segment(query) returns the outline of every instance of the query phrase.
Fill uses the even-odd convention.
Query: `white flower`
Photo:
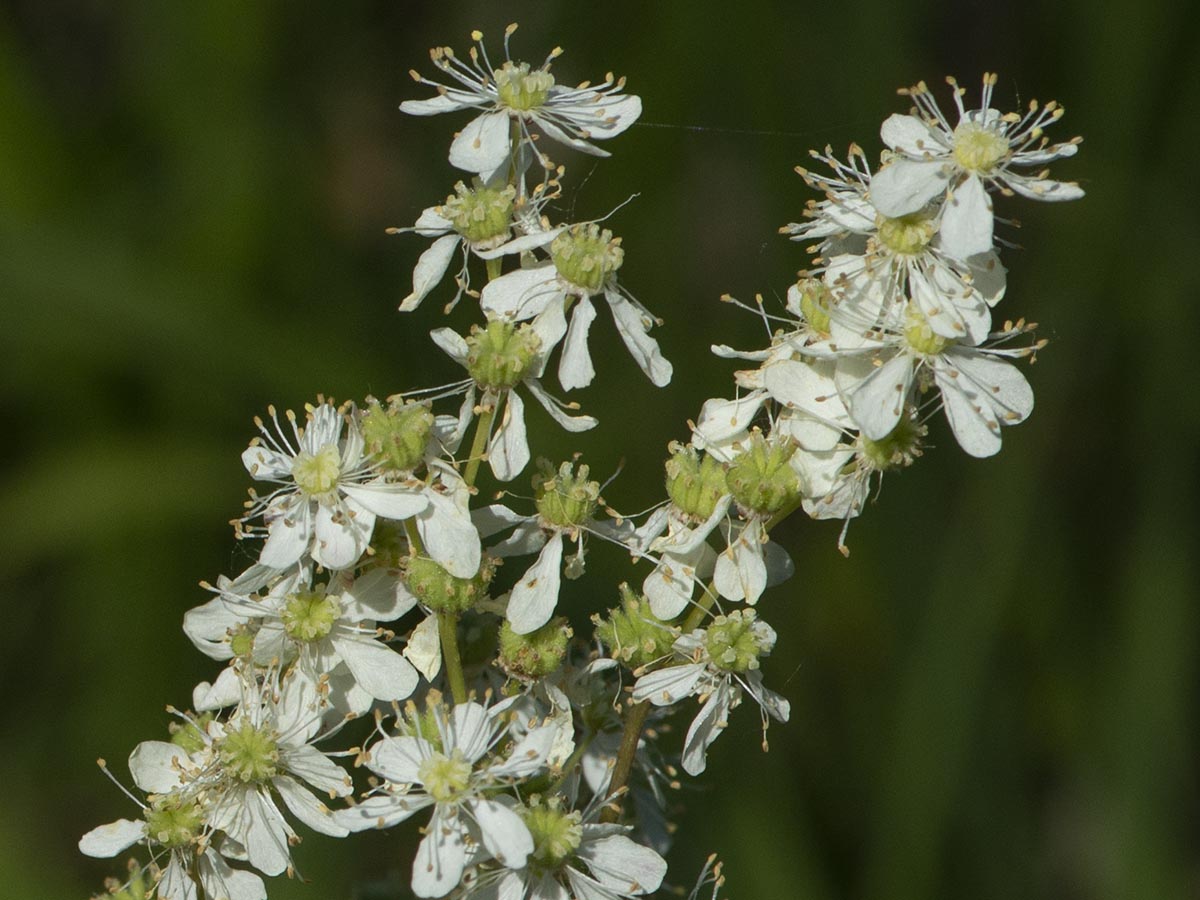
[[[768,655],[774,647],[776,636],[770,626],[756,618],[754,610],[737,610],[727,616],[717,616],[706,629],[698,629],[677,639],[672,647],[680,660],[640,677],[634,686],[633,699],[638,702],[648,701],[657,706],[667,706],[693,695],[700,696],[702,706],[686,734],[682,761],[685,772],[698,776],[706,768],[706,751],[726,725],[728,712],[741,703],[741,687],[749,692],[762,709],[764,733],[769,716],[786,723],[790,713],[790,705],[786,700],[762,686],[759,658]]]
[[[343,770],[315,747],[322,716],[322,704],[316,684],[295,667],[284,677],[282,687],[269,678],[261,685],[245,684],[245,699],[226,722],[210,722],[204,734],[210,759],[199,777],[209,782],[212,798],[208,816],[213,828],[220,829],[244,848],[249,862],[265,874],[276,875],[292,868],[290,848],[299,839],[278,808],[276,794],[301,822],[322,834],[337,837],[348,835],[348,829],[336,822],[330,809],[310,792],[309,786],[331,797],[344,797],[352,793],[351,781]]]
[[[338,822],[353,831],[391,827],[430,805],[435,808],[413,864],[412,890],[418,897],[440,897],[459,885],[469,854],[479,845],[504,865],[522,866],[534,847],[528,828],[512,808],[495,796],[495,789],[511,779],[529,778],[543,770],[557,733],[556,726],[531,728],[505,756],[495,756],[491,751],[506,733],[505,704],[490,708],[468,701],[447,712],[441,705],[430,704],[430,716],[413,716],[415,721],[427,725],[431,718],[436,732],[384,737],[367,750],[367,767],[387,781],[363,802],[336,814]]]
[[[851,146],[848,165],[829,154],[811,154],[832,167],[834,175],[826,176],[799,169],[809,186],[825,192],[825,200],[810,203],[806,213],[809,221],[784,227],[794,240],[825,238],[819,248],[824,262],[820,270],[826,290],[811,282],[789,291],[789,305],[798,301],[807,318],[826,317],[858,336],[868,332],[911,298],[938,335],[978,343],[985,338],[991,326],[990,308],[1004,296],[1006,271],[993,251],[969,259],[944,252],[939,225],[947,207],[930,204],[901,217],[886,217],[872,202],[871,175],[860,147]]]
[[[274,434],[256,417],[261,437],[256,437],[241,457],[252,478],[278,485],[267,497],[252,496],[239,536],[256,530],[244,528],[246,522],[262,516],[268,533],[258,562],[281,571],[299,561],[307,552],[321,566],[335,570],[351,567],[360,557],[370,541],[377,515],[392,519],[406,519],[425,511],[430,502],[420,482],[384,481],[371,460],[365,457],[363,437],[353,419],[347,428],[347,407],[337,408],[325,400],[306,407],[306,425],[298,427],[296,415],[289,410],[290,439],[272,407],[269,411],[275,429]]]
[[[464,392],[460,427],[464,430],[472,417],[486,406],[500,413],[490,422],[491,432],[487,444],[487,459],[495,477],[502,481],[511,481],[524,469],[530,459],[524,412],[524,402],[515,389],[523,385],[560,426],[573,433],[594,428],[598,421],[589,415],[571,416],[566,411],[577,409],[577,404],[566,404],[549,394],[540,382],[549,353],[567,331],[561,305],[551,305],[529,323],[519,326],[493,319],[482,329],[475,329],[467,340],[449,328],[436,329],[430,333],[437,345],[470,373],[473,378],[452,389]],[[477,387],[483,394],[480,404],[476,405]]]
[[[674,369],[648,331],[659,321],[620,285],[616,274],[624,259],[619,237],[591,222],[561,230],[549,247],[551,259],[537,265],[515,270],[488,283],[480,293],[481,306],[489,318],[517,322],[531,319],[555,307],[561,307],[563,317],[574,306],[558,368],[559,382],[565,390],[590,385],[595,373],[588,345],[589,329],[597,314],[590,298],[603,293],[618,331],[636,364],[657,387],[670,383]],[[546,346],[543,352],[548,355],[552,347]]]
[[[473,900],[565,900],[568,896],[596,900],[622,900],[654,892],[659,888],[667,870],[667,864],[657,852],[637,843],[625,835],[632,829],[626,826],[596,822],[604,806],[594,802],[584,812],[564,810],[559,797],[545,801],[535,798],[518,810],[532,835],[535,847],[524,864],[480,872],[474,881],[469,882],[464,897]]]
[[[892,114],[882,125],[881,136],[894,154],[890,162],[876,174],[872,187],[872,202],[885,215],[897,217],[914,213],[947,193],[947,206],[941,225],[943,247],[952,255],[964,260],[993,248],[993,215],[988,186],[1037,200],[1060,201],[1082,198],[1083,192],[1076,183],[1049,180],[1043,170],[1029,176],[1013,169],[1041,165],[1076,154],[1080,138],[1050,145],[1043,128],[1061,118],[1065,110],[1054,101],[1041,106],[1033,100],[1025,114],[1002,113],[990,107],[997,75],[984,74],[980,109],[967,110],[961,100],[965,90],[949,77],[959,121],[952,126],[923,82],[900,93],[910,95],[916,106],[911,115]]]
[[[937,337],[915,309],[909,308],[902,330],[883,330],[857,348],[837,348],[830,344],[811,343],[803,352],[838,360],[835,379],[849,415],[867,439],[883,442],[895,430],[907,408],[916,405],[916,393],[932,385],[938,388],[946,417],[960,446],[970,455],[983,458],[997,453],[1001,445],[1001,426],[1021,423],[1033,411],[1033,392],[1021,371],[1003,359],[1030,356],[1044,344],[1005,350],[999,345],[1033,328],[1020,323],[992,336],[992,342],[978,348]]]
[[[334,577],[327,585],[313,585],[311,566],[299,566],[282,577],[261,597],[220,588],[218,600],[235,618],[238,625],[255,623],[250,656],[260,666],[270,666],[274,660],[288,661],[295,659],[300,669],[315,682],[344,664],[368,702],[354,711],[365,712],[371,698],[387,701],[407,698],[417,685],[417,674],[407,659],[384,644],[374,622],[397,620],[415,605],[415,598],[400,586],[398,575],[383,568],[373,568],[355,579]]]
[[[428,100],[404,101],[399,109],[412,115],[431,115],[466,109],[482,111],[455,138],[448,155],[452,166],[475,173],[492,173],[506,164],[519,147],[528,147],[544,160],[544,155],[536,148],[529,126],[535,126],[545,135],[576,150],[598,156],[610,155],[590,141],[614,137],[628,128],[641,114],[641,102],[638,96],[622,93],[625,81],[608,74],[603,82],[569,87],[557,83],[549,70],[551,62],[563,51],[556,47],[539,68],[509,59],[508,39],[517,27],[511,24],[505,31],[505,59],[497,68],[489,59],[478,30],[471,35],[478,45],[470,50],[468,62],[457,57],[449,46],[430,51],[433,64],[458,83],[458,87],[439,84],[412,72],[415,81],[436,88],[438,95]]]

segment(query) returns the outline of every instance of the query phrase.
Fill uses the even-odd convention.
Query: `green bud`
[[[581,293],[590,295],[600,292],[607,281],[622,265],[624,252],[620,245],[620,238],[614,238],[610,230],[602,229],[594,224],[576,225],[558,236],[551,244],[550,251],[553,262],[560,276]]]
[[[256,727],[247,720],[243,720],[237,730],[228,731],[219,743],[219,753],[221,761],[228,773],[243,782],[263,783],[276,775],[279,756],[276,735],[268,729]]]
[[[494,573],[494,563],[485,556],[478,571],[472,578],[461,578],[453,576],[437,563],[430,559],[422,557],[411,557],[406,564],[406,583],[409,589],[425,606],[434,611],[459,614],[471,609],[480,601],[487,597],[487,589]]]
[[[550,675],[560,667],[566,655],[568,644],[574,633],[564,617],[556,617],[539,629],[527,634],[515,634],[507,620],[502,624],[499,636],[499,663],[509,676],[522,680],[533,680]]]
[[[774,638],[770,630],[764,627],[756,628],[756,612],[752,609],[734,611],[727,615],[717,615],[706,630],[705,646],[712,664],[725,671],[739,673],[759,668],[759,658],[768,655],[773,648]]]
[[[756,513],[769,516],[783,509],[799,496],[801,489],[799,477],[789,464],[796,448],[794,444],[786,441],[768,441],[759,430],[755,430],[743,450],[728,467],[727,476],[730,492],[741,506]]]
[[[533,478],[536,507],[541,518],[548,524],[564,528],[575,528],[589,521],[598,504],[600,487],[598,482],[588,480],[589,466],[581,463],[576,474],[573,462],[563,462],[556,471],[546,459],[538,461],[539,471]]]
[[[256,630],[244,624],[236,627],[230,635],[230,650],[236,657],[247,657],[253,652]]]
[[[469,373],[479,386],[485,389],[502,390],[514,387],[519,384],[533,365],[540,343],[538,336],[527,324],[520,325],[498,320],[491,320],[483,330],[475,326],[466,340],[468,346],[467,367]]]
[[[666,476],[666,488],[669,498],[678,509],[697,520],[707,520],[712,514],[720,498],[728,493],[725,470],[720,462],[707,454],[702,454],[690,445],[673,442],[669,447],[673,455],[665,462]]]
[[[666,656],[679,634],[679,630],[654,616],[647,601],[634,592],[627,584],[621,584],[620,589],[622,601],[620,608],[609,609],[607,618],[591,617],[596,626],[595,634],[608,649],[611,657],[620,660],[633,670]]]
[[[366,452],[384,472],[411,472],[423,462],[435,418],[426,404],[393,400],[386,408],[372,398],[367,411],[362,415],[361,426]]]
[[[535,871],[547,872],[556,870],[573,857],[582,842],[581,813],[577,811],[569,812],[562,809],[562,799],[556,796],[545,801],[535,794],[519,812],[534,842],[534,850],[527,862]]]
[[[203,830],[204,818],[198,801],[170,794],[156,796],[144,811],[147,835],[166,847],[174,849],[188,846],[197,840]]]
[[[455,186],[456,194],[448,197],[439,212],[453,224],[456,231],[478,248],[489,249],[505,242],[511,233],[511,224],[516,188],[510,184],[502,188],[477,187],[468,188],[460,181]]]
[[[544,69],[531,70],[530,64],[524,62],[518,63],[507,61],[492,74],[500,104],[514,110],[525,112],[539,108],[544,104],[555,81],[554,76]]]
[[[906,467],[912,464],[916,458],[922,455],[922,442],[928,429],[916,420],[915,411],[910,410],[909,414],[902,416],[896,427],[884,438],[876,442],[862,435],[862,452],[873,468],[880,471]]]

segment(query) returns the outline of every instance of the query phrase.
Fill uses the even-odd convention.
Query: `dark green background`
[[[339,4],[9,2],[0,15],[0,362],[4,421],[0,756],[0,894],[26,898],[84,897],[120,866],[79,857],[74,842],[89,827],[135,811],[92,765],[103,754],[120,774],[135,742],[163,734],[165,703],[187,704],[192,684],[216,671],[181,635],[181,613],[206,597],[195,584],[245,564],[228,528],[249,482],[237,458],[267,402],[298,406],[321,391],[342,398],[444,382],[457,374],[425,336],[443,322],[440,293],[412,316],[395,312],[423,241],[383,234],[447,195],[457,177],[443,160],[451,133],[466,117],[405,118],[398,102],[425,95],[406,76],[436,43],[465,51],[474,26],[498,42],[505,22],[520,20],[513,51],[537,62],[554,43],[568,50],[554,69],[567,82],[624,72],[646,111],[605,163],[559,154],[570,165],[561,215],[593,218],[640,192],[610,223],[626,240],[622,281],[667,322],[659,337],[677,372],[670,388],[656,392],[630,364],[604,312],[593,331],[600,376],[579,398],[603,425],[573,442],[555,431],[543,452],[582,450],[600,473],[628,464],[607,498],[622,509],[642,509],[660,495],[660,458],[707,396],[729,395],[731,365],[707,355],[710,342],[762,345],[761,324],[716,300],[722,292],[779,300],[805,255],[775,233],[810,196],[792,170],[810,146],[860,144],[875,157],[880,120],[907,107],[894,88],[955,72],[973,91],[983,70],[999,70],[998,106],[1055,97],[1069,109],[1055,137],[1086,136],[1080,156],[1056,167],[1089,191],[1079,204],[1002,206],[1023,220],[1001,315],[1036,318],[1051,343],[1030,373],[1039,408],[990,461],[966,460],[939,419],[925,460],[886,484],[879,502],[850,531],[851,559],[836,554],[836,524],[792,521],[777,532],[797,561],[797,577],[759,607],[781,635],[767,678],[792,701],[792,723],[771,728],[771,753],[760,754],[754,708],[741,709],[710,756],[710,775],[688,790],[672,875],[687,884],[711,849],[727,859],[732,898],[1180,898],[1200,895],[1197,769],[1197,363],[1196,27],[1182,3],[1113,4],[861,3],[531,3]],[[339,844],[311,838],[296,854],[314,885],[272,883],[271,897],[348,898],[356,876],[409,866],[390,835]],[[613,581],[632,576],[619,554],[601,551],[569,598],[577,612],[614,603]]]

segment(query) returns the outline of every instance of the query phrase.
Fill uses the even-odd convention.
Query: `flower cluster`
[[[441,326],[430,335],[466,372],[461,382],[339,405],[322,397],[299,413],[270,411],[241,457],[249,477],[260,484],[232,525],[252,557],[243,572],[202,585],[211,596],[183,616],[186,637],[223,669],[197,687],[165,739],[141,742],[128,759],[141,816],[98,826],[79,841],[84,854],[108,858],[139,844],[150,857],[110,893],[167,900],[263,900],[267,877],[295,874],[303,831],[336,838],[420,821],[410,886],[417,897],[619,900],[655,893],[664,883],[671,837],[667,793],[707,769],[709,749],[747,695],[759,706],[761,725],[789,719],[789,701],[765,686],[764,666],[779,638],[757,609],[766,590],[793,574],[792,562],[769,536],[795,510],[847,521],[860,512],[873,479],[920,457],[931,414],[943,408],[958,443],[975,457],[998,451],[1000,426],[1022,421],[1033,407],[1029,385],[1009,360],[1034,353],[1023,323],[992,329],[991,308],[1003,297],[1005,271],[995,250],[989,191],[1057,200],[1079,195],[1076,186],[1015,170],[1072,154],[1078,141],[1049,146],[1040,130],[1062,114],[1053,103],[1016,117],[989,108],[994,76],[985,76],[984,108],[964,110],[952,128],[922,85],[909,91],[918,109],[884,123],[885,154],[874,174],[857,146],[845,163],[819,153],[833,174],[801,173],[823,194],[787,232],[812,244],[813,261],[794,286],[766,349],[716,352],[758,364],[736,374],[737,396],[705,401],[687,442],[669,445],[663,502],[637,518],[615,512],[581,458],[536,463],[528,498],[481,503],[481,479],[512,483],[533,460],[521,394],[531,395],[569,432],[598,424],[542,385],[553,358],[563,392],[586,386],[596,375],[588,343],[599,297],[607,304],[621,341],[654,385],[667,384],[673,371],[649,333],[656,321],[618,280],[625,248],[599,221],[553,223],[552,208],[566,170],[549,159],[546,140],[590,155],[637,120],[642,105],[614,76],[568,89],[549,72],[557,47],[539,68],[509,56],[509,27],[502,64],[493,65],[478,33],[466,61],[439,47],[432,60],[452,85],[415,78],[438,93],[400,107],[409,114],[474,113],[453,139],[449,161],[470,176],[407,230],[434,240],[418,259],[405,312],[439,288],[455,256],[461,259],[450,304],[477,299],[481,320],[464,335]],[[638,578],[607,592],[616,605],[592,616],[591,640],[579,640],[560,600],[568,581],[585,577],[587,547],[599,539],[628,549]],[[691,896],[724,881],[710,857]],[[680,713],[691,721],[679,742],[666,724]],[[484,287],[472,289],[471,269],[484,269]]]

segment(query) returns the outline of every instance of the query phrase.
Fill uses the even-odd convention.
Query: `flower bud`
[[[620,245],[620,238],[613,238],[611,231],[594,224],[576,225],[558,236],[551,244],[550,251],[553,262],[560,276],[578,293],[585,295],[599,293],[607,281],[622,265],[624,252]]]
[[[432,429],[434,417],[430,409],[424,404],[394,400],[385,408],[377,401],[372,399],[361,420],[361,428],[366,452],[384,472],[410,472],[422,463]]]
[[[773,515],[791,503],[799,496],[801,489],[799,477],[789,463],[795,451],[795,445],[787,441],[768,441],[759,430],[755,430],[740,454],[730,464],[727,474],[729,489],[736,501],[745,509],[766,516]]]
[[[620,586],[622,600],[621,607],[609,610],[607,618],[602,619],[598,615],[591,617],[596,626],[595,634],[608,649],[612,658],[620,660],[634,670],[667,655],[680,631],[652,614],[649,603],[637,594],[626,584]]]
[[[536,506],[541,519],[549,525],[564,528],[575,528],[589,521],[598,504],[600,487],[598,482],[588,480],[589,467],[581,463],[576,474],[573,462],[563,462],[556,472],[547,460],[539,460],[539,472],[533,479]]]
[[[667,493],[674,506],[694,519],[707,520],[712,514],[720,498],[728,493],[725,470],[721,463],[710,455],[701,453],[691,446],[673,442],[669,448],[673,454],[665,463]]]
[[[505,321],[493,320],[488,322],[486,328],[473,327],[471,335],[465,340],[468,346],[467,367],[469,373],[479,386],[485,389],[502,390],[511,388],[519,384],[533,365],[540,342],[536,334],[525,323],[519,326]]]
[[[477,602],[487,597],[487,588],[494,572],[494,565],[489,558],[484,558],[476,575],[469,578],[461,578],[453,576],[437,563],[430,559],[422,557],[412,557],[406,563],[406,584],[410,591],[428,608],[434,611],[459,614],[473,608]]]
[[[535,631],[525,634],[514,633],[507,619],[502,625],[499,635],[499,664],[510,677],[522,680],[533,680],[550,675],[560,667],[566,655],[568,644],[573,633],[564,617],[557,617]]]

